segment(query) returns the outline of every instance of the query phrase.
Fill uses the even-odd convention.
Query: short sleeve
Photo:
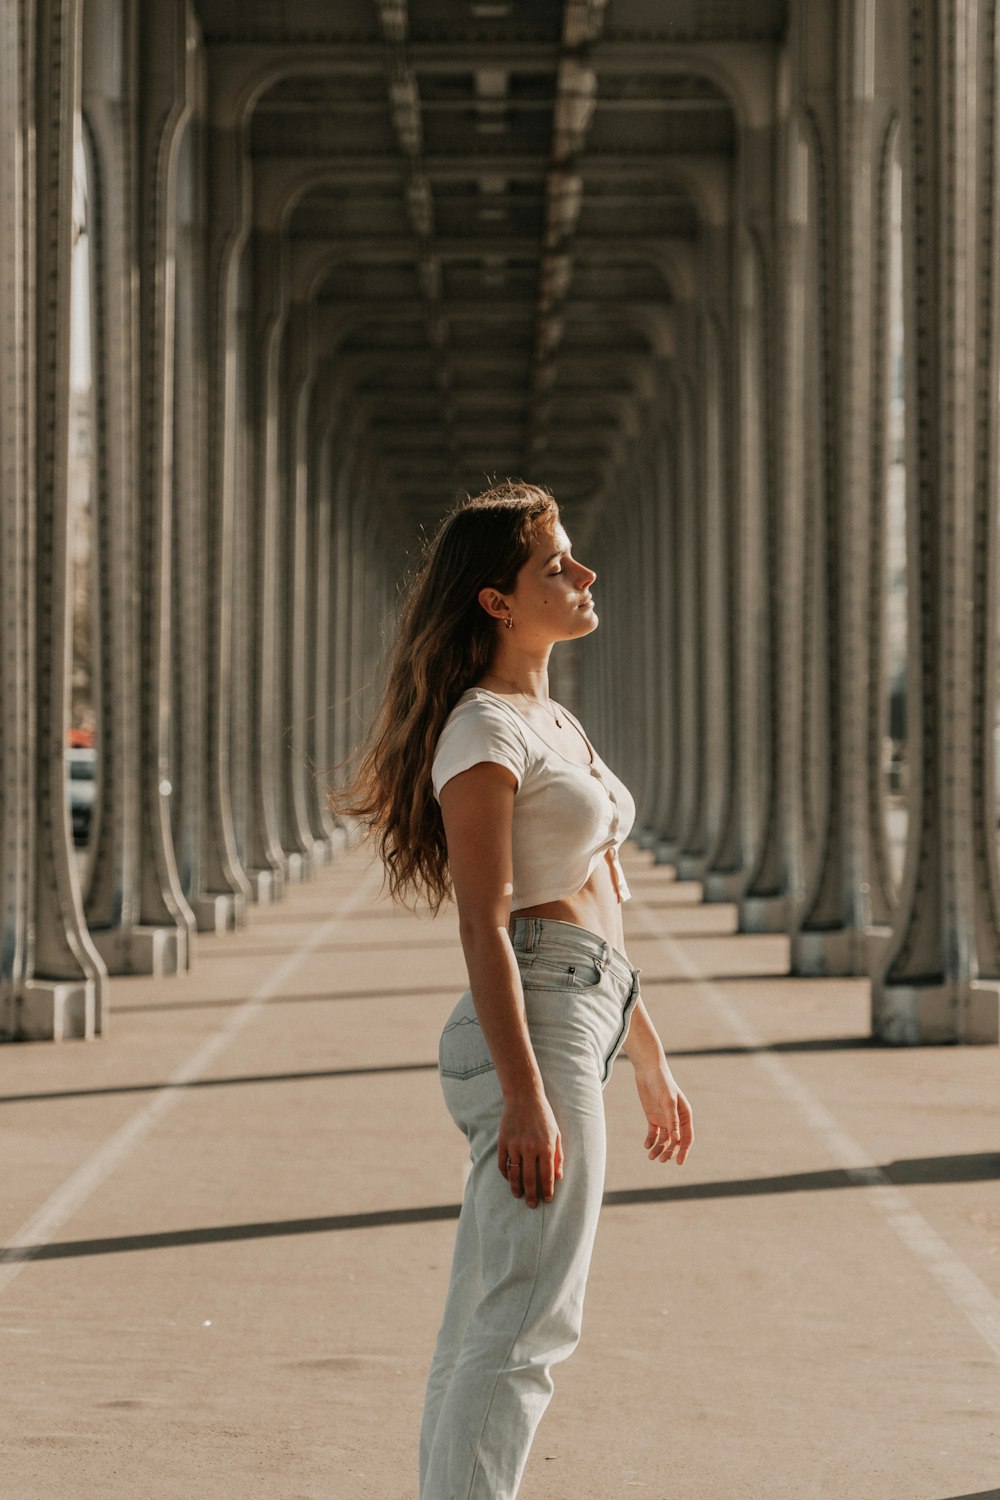
[[[528,753],[525,739],[511,716],[498,706],[474,698],[455,707],[446,722],[439,738],[432,765],[431,778],[435,797],[439,798],[441,790],[448,780],[481,762],[502,764],[514,774],[519,789],[527,766]]]

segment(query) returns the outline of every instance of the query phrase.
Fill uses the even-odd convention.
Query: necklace
[[[512,687],[518,696],[534,703],[543,703],[553,717],[556,727],[560,729],[563,727],[563,722],[550,699],[541,700],[518,689],[513,683],[494,672],[488,674],[508,686]]]

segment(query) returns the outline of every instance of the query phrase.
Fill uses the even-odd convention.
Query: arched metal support
[[[249,876],[258,899],[301,874],[301,861],[292,869],[281,841],[282,812],[278,731],[276,705],[280,690],[278,637],[279,585],[277,534],[280,517],[279,393],[280,351],[283,323],[282,296],[282,246],[277,236],[256,233],[251,244],[253,322],[248,342],[248,362],[256,377],[253,399],[253,434],[252,479],[255,507],[251,546],[253,639],[251,697],[252,749],[247,854]]]
[[[788,561],[783,527],[786,496],[780,417],[784,395],[785,351],[785,318],[781,292],[786,271],[777,206],[783,203],[782,153],[776,151],[776,128],[748,131],[742,143],[741,205],[751,261],[745,281],[745,321],[750,324],[752,353],[744,385],[743,418],[753,426],[741,434],[742,459],[751,471],[752,507],[748,525],[763,521],[759,578],[750,571],[745,579],[747,632],[745,643],[744,683],[753,682],[759,698],[753,715],[760,739],[750,790],[748,876],[739,903],[739,929],[752,932],[783,931],[789,926],[791,889],[787,818],[795,770],[785,724],[793,709],[795,688],[783,622]],[[749,380],[755,380],[751,406],[747,401]]]
[[[175,366],[176,168],[179,139],[194,100],[188,28],[194,23],[186,7],[172,6],[143,11],[140,32],[144,84],[139,106],[139,209],[140,215],[139,368],[142,397],[139,408],[140,484],[140,735],[141,739],[139,873],[140,924],[153,950],[144,968],[164,972],[187,969],[197,920],[182,890],[176,863],[170,819],[171,775],[170,731],[171,663],[170,609],[172,592],[173,412]]]
[[[36,692],[34,538],[33,474],[35,350],[34,297],[35,197],[28,179],[29,160],[21,145],[33,130],[35,52],[34,7],[24,0],[0,9],[0,194],[7,209],[0,225],[0,353],[10,394],[0,405],[0,517],[4,540],[0,553],[0,580],[5,606],[0,613],[0,846],[0,895],[3,909],[0,931],[0,1037],[47,1036],[94,1032],[97,963],[78,970],[76,978],[32,979],[32,935],[34,892],[36,758],[33,739]]]
[[[93,941],[111,973],[132,971],[147,964],[152,972],[155,946],[147,934],[135,932],[140,922],[138,879],[139,841],[139,604],[135,581],[138,565],[137,439],[134,396],[136,331],[132,263],[136,219],[131,166],[136,148],[132,94],[134,83],[126,64],[137,25],[134,5],[125,0],[88,0],[84,16],[82,109],[92,149],[94,211],[92,215],[94,432],[93,441],[98,657],[97,745],[100,785],[100,812],[91,836],[94,844],[84,909]],[[121,47],[108,47],[107,36],[120,36]]]
[[[334,421],[328,414],[317,411],[317,386],[314,382],[309,419],[309,481],[307,559],[309,570],[307,593],[308,612],[307,627],[308,662],[305,749],[307,768],[308,813],[315,847],[323,850],[322,860],[329,861],[336,846],[336,821],[323,790],[331,767],[329,696],[331,633],[332,579],[331,522],[333,481],[331,451]]]
[[[304,875],[309,875],[317,862],[326,863],[327,847],[311,827],[306,753],[310,671],[308,633],[310,562],[308,550],[310,497],[309,490],[309,417],[315,369],[315,353],[311,330],[314,322],[309,302],[292,300],[286,326],[282,385],[287,394],[283,415],[285,503],[283,507],[284,609],[279,647],[283,683],[281,741],[285,820],[282,839],[286,851],[301,855]]]
[[[706,442],[709,448],[710,486],[716,493],[709,526],[709,540],[715,554],[709,576],[710,604],[718,638],[709,656],[718,663],[718,677],[714,685],[715,705],[713,736],[717,738],[717,797],[703,886],[706,902],[730,902],[738,899],[746,880],[741,833],[742,782],[740,772],[740,746],[748,727],[743,720],[740,686],[740,608],[743,554],[739,544],[742,522],[734,396],[738,342],[735,307],[737,268],[730,260],[736,248],[730,235],[725,273],[726,286],[711,324],[708,386],[713,404],[706,414]]]
[[[65,784],[64,746],[68,721],[68,673],[70,577],[68,480],[70,372],[69,355],[73,162],[79,80],[81,8],[77,0],[40,0],[36,7],[36,78],[51,80],[47,92],[36,99],[35,201],[37,245],[28,240],[27,254],[35,253],[36,277],[22,288],[36,312],[34,359],[34,432],[27,435],[35,454],[35,575],[24,618],[28,649],[22,669],[34,676],[35,781],[21,786],[34,800],[35,826],[28,842],[29,863],[18,875],[30,887],[29,958],[16,992],[13,1034],[22,1038],[90,1037],[101,1029],[106,969],[87,929],[73,858]]]
[[[872,380],[872,240],[875,228],[872,133],[874,102],[866,51],[872,41],[851,10],[830,5],[803,11],[805,72],[799,84],[813,139],[812,241],[817,253],[819,390],[817,431],[822,481],[818,501],[825,613],[818,645],[819,662],[806,663],[806,671],[818,672],[824,703],[816,752],[821,758],[822,807],[818,808],[817,844],[809,884],[792,936],[792,971],[810,974],[866,974],[885,932],[872,927],[873,852],[868,836],[868,696],[864,670],[869,621]]]
[[[987,641],[997,627],[994,591],[973,549],[991,535],[994,522],[983,513],[994,502],[996,477],[988,471],[996,440],[994,157],[996,109],[995,47],[983,48],[993,34],[995,5],[983,9],[977,64],[984,139],[977,139],[965,101],[968,9],[912,0],[909,6],[910,81],[904,204],[911,255],[906,276],[908,412],[911,538],[911,637],[914,764],[910,791],[911,827],[900,903],[887,958],[873,985],[872,1027],[880,1039],[896,1043],[998,1041],[1000,986],[981,978],[981,966],[996,972],[995,921],[987,909],[996,899],[995,859],[985,845],[994,830],[979,827],[994,805],[984,783],[986,697],[974,688],[993,656]],[[966,297],[985,230],[990,236],[989,264],[980,271],[986,296]],[[984,417],[984,387],[989,405],[985,437],[975,426]]]

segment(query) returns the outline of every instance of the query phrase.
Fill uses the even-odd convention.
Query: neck
[[[485,675],[484,680],[501,682],[514,690],[544,702],[549,699],[548,664],[551,646],[546,647],[541,653],[531,653],[508,646],[501,636],[491,668]]]

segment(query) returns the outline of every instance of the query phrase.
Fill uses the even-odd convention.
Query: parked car
[[[66,750],[66,783],[71,816],[74,845],[84,845],[89,841],[96,790],[96,750],[92,747],[71,747]]]

